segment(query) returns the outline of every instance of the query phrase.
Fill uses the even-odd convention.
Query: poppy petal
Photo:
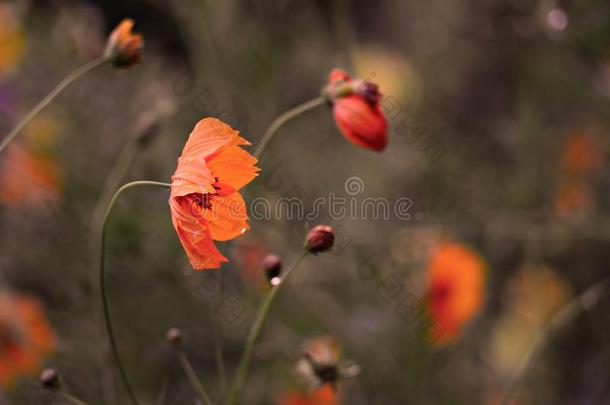
[[[218,179],[218,181],[233,188],[235,190],[239,190],[255,178],[259,170],[255,165],[257,161],[252,155],[240,147],[231,145],[222,147],[215,153],[206,159],[208,167]]]
[[[244,200],[240,193],[235,192],[226,196],[214,198],[211,210],[205,210],[203,216],[206,220],[208,224],[212,239],[220,241],[224,241],[232,239],[244,233],[249,228],[247,221],[246,205]]]

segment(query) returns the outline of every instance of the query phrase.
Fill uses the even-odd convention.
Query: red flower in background
[[[428,299],[429,310],[432,319],[431,336],[435,344],[445,344],[456,338],[460,333],[462,329],[479,311],[483,302],[483,296],[485,264],[478,254],[469,248],[459,243],[451,242],[438,243],[432,252],[427,271],[429,276]]]
[[[239,133],[223,122],[214,118],[205,118],[199,122],[191,133],[179,159],[176,171],[172,178],[171,192],[169,202],[172,220],[175,229],[194,269],[200,270],[220,267],[220,263],[228,261],[217,249],[213,241],[225,241],[238,237],[248,229],[246,207],[239,190],[254,179],[259,169],[254,166],[257,160],[239,146],[251,144],[239,135]]]
[[[9,386],[17,379],[24,376],[37,374],[45,357],[53,351],[55,344],[55,337],[43,314],[40,306],[35,300],[22,296],[16,296],[4,291],[0,291],[0,386]]]
[[[277,403],[279,405],[338,405],[339,403],[336,392],[331,385],[325,385],[324,386],[310,393],[302,393],[294,392],[283,395]]]
[[[333,114],[338,127],[346,138],[354,144],[360,147],[377,151],[381,151],[387,146],[387,135],[388,125],[380,106],[381,95],[376,84],[360,80],[352,80],[347,73],[339,69],[335,69],[330,73],[327,91],[333,103]]]

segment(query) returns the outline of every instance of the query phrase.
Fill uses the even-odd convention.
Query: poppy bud
[[[279,277],[282,269],[282,263],[281,259],[278,255],[274,254],[268,254],[263,260],[263,267],[265,271],[267,277],[271,284],[274,285],[279,281]]]
[[[358,146],[376,151],[381,151],[386,147],[388,125],[380,106],[382,96],[377,85],[373,83],[359,79],[353,80],[342,70],[334,69],[329,76],[329,83],[323,93],[333,105],[333,114],[338,127],[343,134],[349,141]]]
[[[109,37],[105,51],[104,56],[110,60],[116,67],[125,68],[135,65],[141,61],[144,43],[142,35],[132,33],[132,29],[134,24],[133,20],[129,19],[124,19],[112,32]]]
[[[183,339],[183,335],[181,330],[177,328],[174,327],[169,329],[166,333],[166,340],[172,347],[176,348],[180,348],[182,344]]]
[[[383,150],[387,144],[387,123],[383,114],[378,106],[373,106],[363,97],[359,95],[347,96],[336,101],[333,108],[334,117],[338,127],[346,138],[354,144],[360,147],[373,150],[378,152]]]
[[[329,226],[325,225],[318,225],[310,230],[307,237],[306,243],[306,247],[309,252],[314,254],[318,253],[323,252],[333,247],[335,237],[333,228]]]
[[[51,389],[59,389],[61,382],[58,373],[53,369],[48,368],[42,371],[41,375],[40,375],[39,379],[44,388]]]

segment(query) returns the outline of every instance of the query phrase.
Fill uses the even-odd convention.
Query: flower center
[[[199,208],[204,209],[211,209],[212,207],[212,199],[215,195],[216,194],[212,194],[206,193],[208,194],[195,194],[192,199],[193,203],[197,205]]]

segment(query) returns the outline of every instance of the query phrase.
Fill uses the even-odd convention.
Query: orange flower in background
[[[144,45],[144,41],[142,35],[138,34],[133,34],[132,31],[134,25],[134,21],[130,19],[124,19],[112,32],[109,37],[104,55],[111,60],[116,67],[130,67],[140,62],[142,58],[142,53]]]
[[[602,159],[600,146],[595,137],[585,131],[579,131],[568,137],[563,147],[563,153],[561,159],[561,168],[573,174],[581,174],[585,175],[593,172],[600,167]]]
[[[39,372],[44,358],[53,351],[55,344],[55,336],[47,322],[37,301],[27,297],[14,295],[4,291],[0,291],[0,386],[9,386],[17,379],[24,376],[33,375]]]
[[[431,337],[435,344],[445,344],[456,338],[460,333],[465,324],[473,318],[479,311],[483,302],[483,296],[485,264],[478,254],[469,248],[459,243],[453,242],[442,242],[437,245],[432,252],[427,270],[429,278],[428,297],[428,302],[430,314],[433,320],[432,324]]]
[[[50,155],[32,152],[29,147],[18,144],[14,144],[9,146],[0,163],[0,202],[13,206],[33,206],[37,207],[48,206],[56,206],[60,199],[60,179],[59,168],[54,158]]]
[[[326,385],[310,393],[302,393],[294,392],[283,395],[277,403],[279,405],[338,405],[339,403],[336,392],[331,385]]]
[[[381,95],[376,84],[361,80],[352,80],[347,73],[339,69],[334,69],[329,75],[329,84],[326,91],[333,103],[333,114],[338,127],[345,137],[354,144],[360,147],[377,151],[381,151],[387,146],[387,135],[388,125],[380,106]]]
[[[248,228],[245,202],[238,191],[255,178],[259,169],[254,166],[258,160],[239,146],[250,145],[248,141],[238,135],[240,133],[216,118],[205,118],[199,122],[191,133],[179,159],[176,171],[172,178],[171,192],[169,202],[172,220],[175,229],[194,269],[200,270],[220,267],[220,263],[229,261],[217,249],[213,241],[224,241],[236,238],[245,232]]]

